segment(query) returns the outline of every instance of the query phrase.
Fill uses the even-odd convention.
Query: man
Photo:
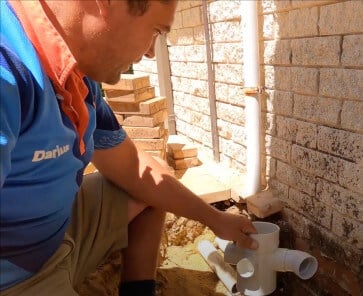
[[[170,31],[177,2],[173,0],[147,1],[86,0],[62,1],[1,1],[1,61],[0,133],[1,185],[0,212],[1,217],[0,238],[0,295],[77,295],[77,287],[88,273],[92,272],[111,252],[122,249],[123,269],[120,295],[154,295],[157,255],[166,211],[202,222],[208,226],[221,238],[236,241],[239,245],[254,249],[258,246],[247,235],[256,231],[248,220],[238,216],[219,211],[202,201],[170,175],[168,170],[147,154],[137,150],[115,119],[111,110],[102,98],[96,82],[117,83],[121,73],[128,69],[130,64],[138,62],[144,56],[153,57],[155,40],[159,34]],[[84,168],[91,159],[99,172],[83,178]]]

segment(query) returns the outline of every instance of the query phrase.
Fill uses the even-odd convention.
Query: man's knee
[[[128,201],[128,223],[129,223],[137,216],[147,208],[148,206],[144,203],[140,201],[130,198]]]

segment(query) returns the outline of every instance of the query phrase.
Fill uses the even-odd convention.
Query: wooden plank
[[[106,90],[104,91],[107,101],[120,102],[128,102],[135,103],[147,100],[152,98],[155,97],[155,87],[148,87],[140,89],[134,91],[124,90]]]
[[[132,74],[121,74],[120,80],[115,84],[113,85],[102,83],[102,88],[105,90],[135,90],[143,88],[150,86],[150,79],[148,75]]]

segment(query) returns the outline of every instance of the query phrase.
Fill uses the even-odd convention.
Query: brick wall
[[[176,124],[178,133],[184,134],[196,142],[204,146],[203,152],[213,156],[208,86],[208,74],[206,60],[207,61],[201,1],[180,1],[175,23],[169,38],[172,79],[174,94],[174,101],[176,113]],[[210,32],[212,47],[213,64],[215,79],[215,88],[220,157],[221,162],[242,172],[245,167],[245,152],[246,147],[244,127],[244,102],[242,88],[242,53],[241,40],[242,36],[240,24],[239,1],[211,1],[208,6],[209,10]]]
[[[295,244],[313,253],[318,257],[320,267],[317,274],[312,280],[300,284],[306,290],[321,295],[360,295],[362,288],[363,210],[363,72],[363,24],[361,20],[363,16],[363,5],[361,1],[262,1],[260,21],[262,29],[261,36],[263,44],[261,50],[263,72],[266,91],[266,99],[263,106],[263,114],[266,122],[265,153],[269,169],[266,173],[271,187],[279,191],[279,196],[285,203],[284,217],[291,225],[296,235]]]
[[[144,74],[149,75],[150,79],[150,84],[155,87],[155,93],[156,95],[160,95],[159,84],[157,67],[156,60],[155,58],[151,59],[147,59],[145,58],[140,61],[140,63],[136,64],[133,65],[133,72],[136,74]]]
[[[269,186],[275,190],[285,205],[283,220],[289,224],[289,242],[282,243],[314,254],[319,261],[319,271],[310,281],[299,281],[296,276],[291,276],[292,295],[359,295],[363,289],[363,84],[363,1],[308,0],[264,0],[259,2],[260,48],[262,83],[266,90],[261,100],[263,131],[263,176]],[[177,132],[185,135],[204,146],[204,151],[213,156],[209,106],[206,55],[201,1],[180,1],[173,28],[168,38]],[[244,110],[242,61],[243,51],[242,47],[240,1],[208,1],[212,47],[221,162],[242,172],[245,167],[245,149]]]

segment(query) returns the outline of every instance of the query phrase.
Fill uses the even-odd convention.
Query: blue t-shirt
[[[73,124],[61,110],[59,102],[51,82],[41,65],[37,54],[14,13],[6,1],[0,1],[1,18],[0,39],[0,190],[0,291],[8,288],[28,278],[38,271],[54,253],[61,243],[70,218],[73,202],[81,183],[84,169],[90,160],[94,149],[102,149],[112,147],[122,142],[126,134],[120,127],[111,110],[102,97],[98,84],[88,78],[84,79],[89,91],[85,101],[89,115],[88,127],[83,138],[86,148],[86,153],[80,154],[78,134]]]

